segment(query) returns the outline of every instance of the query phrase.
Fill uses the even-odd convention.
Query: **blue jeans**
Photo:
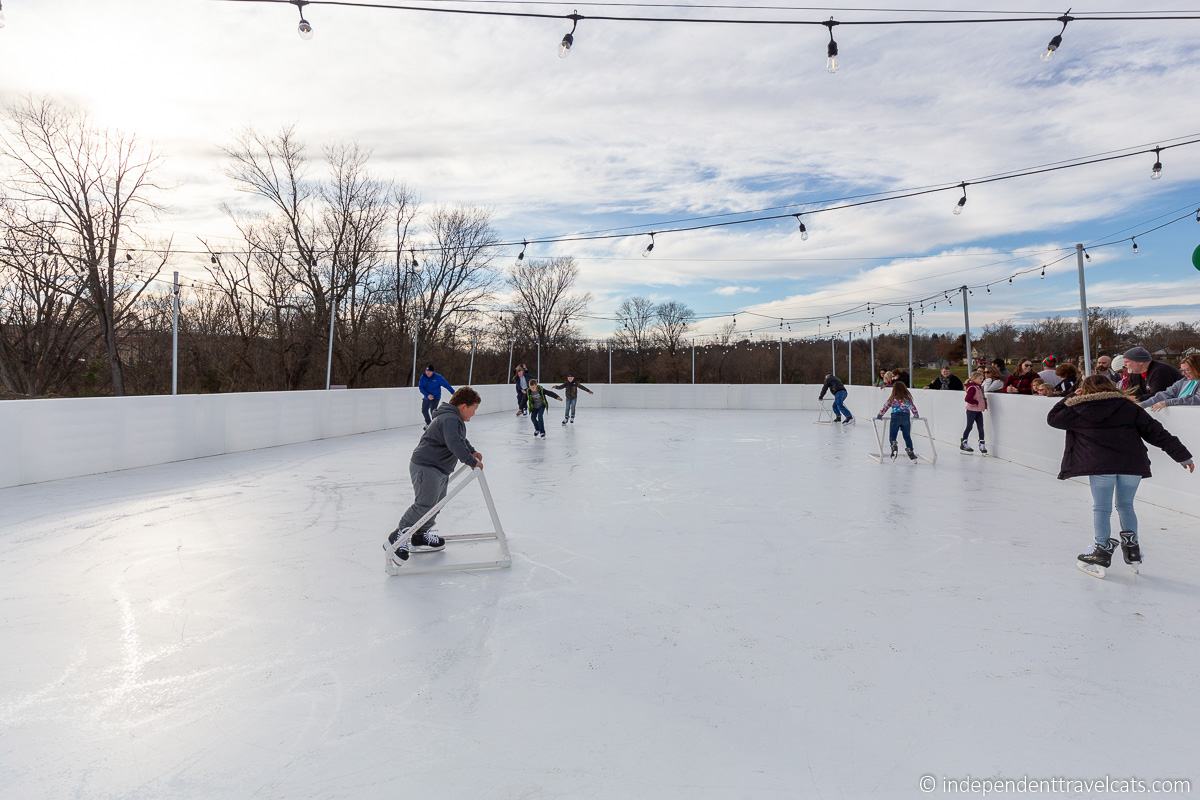
[[[911,437],[911,418],[909,414],[905,413],[895,413],[891,415],[890,425],[889,440],[893,444],[896,442],[898,433],[902,433],[905,443],[906,448],[910,450],[914,448]]]
[[[983,413],[979,411],[966,410],[966,417],[967,423],[962,436],[962,441],[966,442],[973,426],[977,426],[978,430],[978,438],[981,443],[985,441],[984,425],[983,420]]]
[[[426,425],[431,424],[431,412],[437,409],[438,404],[438,400],[430,400],[427,396],[423,396],[422,407],[422,411]]]
[[[844,417],[851,420],[852,415],[844,403],[848,393],[845,389],[834,394],[832,408],[835,417]]]
[[[577,401],[578,397],[571,398],[569,397],[565,399],[564,408],[565,408],[564,415],[564,419],[569,419],[574,418]]]
[[[1111,518],[1114,496],[1122,531],[1137,533],[1138,523],[1134,508],[1134,499],[1141,480],[1141,476],[1131,475],[1090,475],[1089,480],[1093,501],[1094,531],[1096,543],[1106,547],[1111,535]]]
[[[545,432],[544,421],[545,406],[532,408],[529,413],[536,432],[544,434]]]

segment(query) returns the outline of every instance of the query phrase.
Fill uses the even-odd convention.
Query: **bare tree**
[[[565,344],[574,336],[571,321],[586,312],[591,299],[590,294],[571,294],[578,277],[578,267],[572,257],[522,260],[509,269],[508,283],[516,295],[514,314],[517,323],[545,347],[553,347]]]
[[[655,322],[652,335],[655,345],[663,351],[666,367],[673,382],[680,382],[682,371],[679,355],[684,345],[683,341],[694,319],[694,312],[685,304],[675,301],[660,303],[655,309]]]
[[[1012,320],[999,320],[1001,321],[985,325],[976,343],[979,350],[990,358],[998,357],[1007,360],[1014,356],[1017,352],[1020,329]]]
[[[121,396],[126,391],[120,342],[122,325],[134,304],[160,272],[169,257],[169,244],[152,254],[135,258],[130,249],[144,250],[147,242],[136,234],[137,224],[160,209],[151,198],[159,188],[151,178],[159,160],[150,150],[143,151],[134,136],[93,128],[86,116],[50,101],[28,98],[7,108],[7,131],[0,139],[0,155],[13,165],[13,175],[7,182],[7,193],[12,195],[16,226],[41,241],[47,254],[69,270],[73,278],[57,288],[74,294],[96,316],[109,362],[112,393]]]
[[[646,362],[654,341],[654,327],[656,320],[655,305],[653,301],[645,297],[637,296],[623,300],[616,312],[618,328],[613,337],[615,343],[621,348],[633,351],[635,367],[635,378],[640,381],[647,377]]]

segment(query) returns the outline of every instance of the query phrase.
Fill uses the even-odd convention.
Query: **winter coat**
[[[1002,392],[1005,387],[1005,383],[1003,379],[997,378],[986,378],[983,384],[983,388],[985,392]]]
[[[818,399],[823,399],[827,391],[831,392],[835,397],[839,392],[846,391],[844,384],[835,376],[831,376],[825,381]]]
[[[411,457],[412,463],[435,468],[447,475],[451,474],[458,461],[473,467],[476,463],[473,447],[465,436],[466,427],[457,407],[449,403],[441,403],[431,416],[431,422],[421,438]]]
[[[515,376],[513,382],[518,394],[524,394],[528,389],[528,385],[529,377],[527,372],[522,375]]]
[[[558,400],[562,399],[555,393],[546,389],[539,384],[536,389],[530,389],[527,394],[527,401],[529,410],[532,411],[548,406],[546,399],[547,396]]]
[[[576,399],[580,390],[593,394],[591,390],[577,381],[573,382],[564,382],[564,383],[554,386],[553,389],[565,389],[565,395],[567,399]]]
[[[1032,386],[1033,379],[1039,376],[1031,371],[1022,375],[1015,373],[1010,374],[1005,383],[1005,391],[1010,387],[1015,387],[1018,394],[1033,395]]]
[[[932,390],[955,390],[962,391],[964,387],[962,381],[957,376],[952,374],[947,377],[943,377],[939,374],[926,388]]]
[[[1163,402],[1168,406],[1200,406],[1200,381],[1183,378],[1174,384],[1141,402],[1142,407],[1149,407],[1159,402]]]
[[[1164,391],[1182,378],[1182,373],[1170,365],[1151,360],[1144,375],[1135,373],[1129,375],[1128,388],[1133,391],[1137,400],[1142,401],[1159,392]]]
[[[981,412],[987,410],[987,401],[984,390],[981,385],[972,382],[967,384],[965,398],[966,410],[973,411]]]
[[[1066,397],[1073,395],[1078,385],[1076,380],[1066,378],[1062,378],[1059,384],[1055,387],[1055,391],[1060,395]]]
[[[1124,474],[1151,478],[1150,461],[1143,440],[1162,449],[1177,462],[1185,463],[1191,460],[1191,454],[1178,438],[1167,432],[1163,426],[1138,405],[1119,392],[1103,392],[1065,398],[1048,412],[1047,421],[1050,426],[1067,431],[1059,479],[1091,475]]]
[[[432,395],[435,400],[440,400],[442,387],[453,394],[455,390],[440,373],[435,373],[431,376],[427,376],[422,372],[418,385],[424,399]]]
[[[882,417],[890,409],[890,415],[910,415],[915,418],[919,418],[919,413],[917,408],[912,400],[889,399],[880,410],[878,417]]]

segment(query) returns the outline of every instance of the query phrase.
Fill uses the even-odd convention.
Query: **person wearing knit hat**
[[[1142,401],[1170,387],[1183,377],[1179,370],[1167,364],[1153,360],[1151,353],[1143,346],[1138,346],[1124,352],[1124,363],[1128,376],[1128,388],[1138,401]]]
[[[1044,369],[1038,373],[1038,377],[1040,377],[1046,385],[1053,389],[1057,388],[1062,379],[1057,375],[1056,371],[1057,361],[1054,355],[1048,355],[1042,362]]]

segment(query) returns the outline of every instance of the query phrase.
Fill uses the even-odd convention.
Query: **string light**
[[[653,252],[655,245],[655,233],[649,233],[650,241],[642,253],[642,257],[647,257]]]
[[[1042,279],[1044,279],[1045,275],[1045,268],[1044,264],[1041,268],[1041,270],[1040,274]]]
[[[522,262],[524,259],[527,247],[528,247],[528,240],[523,240],[522,244],[522,248],[520,252],[517,257],[517,262]]]
[[[794,214],[797,221],[802,241],[807,241],[809,237],[807,229],[799,214]],[[1198,220],[1200,222],[1200,208],[1197,212]]]
[[[417,271],[419,268],[419,262],[415,254],[415,248],[410,248],[410,254],[412,258],[411,266],[414,271]]]
[[[4,28],[6,23],[2,2],[0,2],[0,29]]]
[[[1139,253],[1139,246],[1136,241],[1136,237],[1131,237],[1132,247],[1132,251],[1135,255]]]
[[[305,19],[303,10],[304,6],[309,5],[309,0],[289,0],[289,2],[297,7],[300,17],[297,29],[299,35],[301,39],[307,41],[313,39],[313,29],[311,23]]]
[[[572,26],[571,31],[564,35],[560,43],[558,51],[558,58],[565,59],[570,53],[574,43],[574,36],[579,20],[583,18],[578,14],[577,10],[573,10],[572,14],[568,17],[572,22]]]
[[[1050,61],[1054,54],[1061,45],[1063,40],[1062,34],[1064,33],[1068,23],[1076,18],[1069,16],[1071,9],[1069,8],[1067,13],[1057,19],[1062,23],[1062,29],[1049,42],[1045,51],[1042,56],[1042,60],[1046,62]]]
[[[1161,161],[1160,155],[1161,147],[1154,147],[1155,161],[1152,168],[1151,179],[1156,181],[1162,177],[1162,171],[1163,167]]]
[[[960,184],[962,191],[962,196],[958,201],[953,210],[954,215],[961,215],[967,201],[966,189],[967,183],[964,182]]]
[[[827,48],[827,55],[826,70],[832,74],[837,72],[839,68],[839,49],[833,35],[833,27],[839,24],[832,16],[827,22],[821,23],[828,28],[829,40]]]

